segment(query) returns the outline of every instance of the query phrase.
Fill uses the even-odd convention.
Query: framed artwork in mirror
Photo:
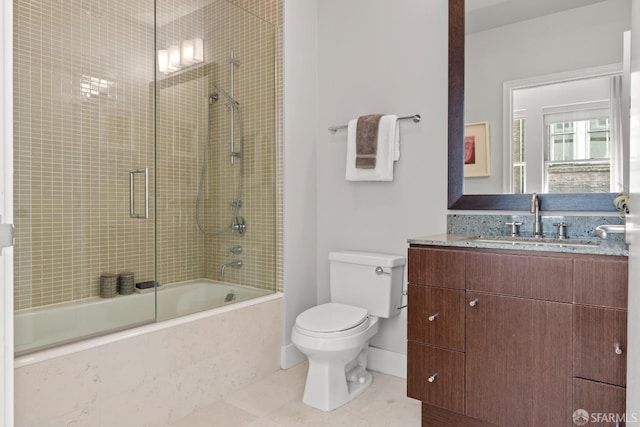
[[[474,123],[465,124],[464,143],[464,177],[485,177],[490,175],[489,136],[489,122],[476,122]]]

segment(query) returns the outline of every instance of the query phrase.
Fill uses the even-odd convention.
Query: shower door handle
[[[149,172],[147,167],[142,169],[132,170],[129,172],[130,182],[130,217],[140,219],[147,219],[149,216],[149,193],[148,189],[149,185],[148,174]],[[144,173],[144,196],[145,200],[144,207],[144,213],[137,213],[135,203],[136,198],[135,197],[136,190],[135,181],[135,175]]]

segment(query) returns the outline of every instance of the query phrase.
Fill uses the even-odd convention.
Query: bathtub
[[[259,381],[280,368],[282,293],[269,293],[244,286],[232,286],[207,280],[189,282],[161,287],[158,292],[159,312],[168,319],[80,340],[19,356],[14,359],[15,409],[16,427],[66,426],[133,426],[164,427],[175,423],[198,409],[215,403],[249,383]],[[62,304],[51,311],[67,306],[66,312],[73,320],[55,320],[55,325],[47,325],[47,329],[59,334],[63,322],[84,328],[82,316],[113,322],[109,326],[121,324],[112,318],[130,314],[136,300],[142,301],[136,308],[144,313],[139,317],[128,317],[129,321],[153,319],[153,294],[120,296],[106,300],[95,299],[83,309],[79,304]],[[205,306],[207,299],[223,302],[231,288],[235,291],[236,300],[216,308],[193,312]],[[37,308],[28,323],[35,320],[53,323]],[[104,304],[123,304],[117,311],[93,308]],[[92,333],[89,328],[82,333]]]
[[[92,298],[44,307],[17,311],[14,317],[14,336],[16,356],[72,342],[156,322],[156,293],[152,291],[143,294],[119,295],[113,298]],[[157,321],[161,322],[271,294],[271,291],[244,286],[225,283],[207,279],[198,279],[159,287],[157,293]]]

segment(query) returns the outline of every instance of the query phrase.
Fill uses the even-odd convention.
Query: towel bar
[[[413,120],[413,122],[417,123],[421,121],[421,117],[418,113],[414,115],[408,116],[398,117],[398,120],[402,120],[411,119]],[[345,129],[349,126],[347,125],[343,125],[339,126],[333,126],[328,128],[329,131],[333,133],[340,129]]]

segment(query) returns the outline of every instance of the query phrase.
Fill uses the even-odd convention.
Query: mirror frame
[[[463,157],[464,137],[464,94],[465,50],[465,0],[449,0],[449,31],[448,112],[448,201],[447,205],[449,210],[500,210],[529,211],[531,194],[491,194],[463,195],[464,169]],[[539,194],[540,209],[544,211],[596,211],[601,212],[616,211],[613,201],[617,193],[585,193],[559,194]]]

